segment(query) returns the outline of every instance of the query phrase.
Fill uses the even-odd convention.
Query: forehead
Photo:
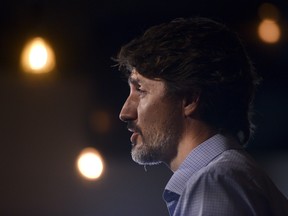
[[[138,70],[133,69],[128,79],[128,82],[132,84],[138,83],[139,84],[156,84],[161,85],[161,83],[164,84],[164,81],[160,79],[154,78],[156,79],[152,79],[145,77],[138,72],[136,71]]]

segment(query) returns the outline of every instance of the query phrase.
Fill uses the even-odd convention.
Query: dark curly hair
[[[206,18],[192,18],[188,19],[180,18],[170,22],[151,27],[140,37],[133,40],[121,48],[116,60],[118,62],[120,70],[124,71],[128,77],[134,67],[143,76],[151,79],[160,78],[166,82],[168,92],[174,95],[189,97],[199,97],[199,105],[197,110],[201,120],[204,121],[221,132],[231,134],[238,138],[243,145],[248,141],[251,134],[252,125],[250,119],[251,110],[251,105],[259,79],[252,65],[240,40],[236,34],[228,29],[225,25]]]

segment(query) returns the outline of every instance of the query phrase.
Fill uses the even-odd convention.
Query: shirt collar
[[[231,149],[243,149],[243,147],[235,140],[224,136],[220,134],[216,134],[210,138],[199,145],[189,153],[187,157],[180,166],[174,173],[165,188],[165,192],[167,190],[175,193],[181,195],[189,178],[196,172],[210,163],[213,159],[226,150]]]

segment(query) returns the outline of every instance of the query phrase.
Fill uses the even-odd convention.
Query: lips
[[[135,146],[137,141],[137,137],[141,134],[141,130],[140,129],[135,123],[130,121],[129,123],[128,121],[127,128],[131,133],[132,131],[132,134],[130,138],[130,140],[133,146]]]
[[[139,130],[139,129],[135,122],[132,121],[128,121],[127,124],[127,129],[131,132],[138,132]]]
[[[133,145],[136,145],[136,141],[139,134],[140,133],[134,132],[131,136],[130,140]]]

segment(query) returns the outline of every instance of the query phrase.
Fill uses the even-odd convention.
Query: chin
[[[157,161],[141,161],[133,159],[134,161],[135,162],[140,165],[149,166],[158,165],[162,163],[163,162]]]
[[[161,163],[162,161],[157,159],[157,157],[153,156],[153,154],[141,151],[141,149],[137,149],[137,148],[138,147],[134,146],[131,152],[132,160],[140,165],[157,165]]]

